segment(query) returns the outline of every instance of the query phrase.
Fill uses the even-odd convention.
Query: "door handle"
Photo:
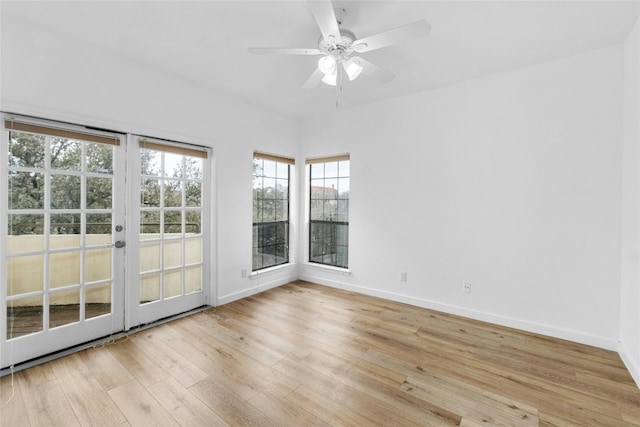
[[[124,242],[126,241],[116,241],[114,244],[114,245],[116,248],[120,248],[124,247],[126,243]]]

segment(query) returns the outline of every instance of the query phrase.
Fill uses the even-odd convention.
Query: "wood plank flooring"
[[[0,426],[62,426],[85,425],[114,426],[186,425],[191,426],[456,426],[508,425],[521,426],[640,426],[640,391],[616,353],[375,298],[299,281],[229,304],[133,334],[116,344],[87,350],[14,374],[12,399],[12,376],[0,378],[0,405],[9,402],[0,411]]]

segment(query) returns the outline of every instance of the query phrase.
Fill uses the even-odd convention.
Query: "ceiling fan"
[[[317,48],[249,48],[248,52],[254,54],[311,55],[321,56],[316,69],[302,87],[307,88],[314,88],[321,82],[333,86],[341,86],[345,75],[350,81],[356,79],[361,73],[382,83],[386,83],[395,78],[394,74],[357,55],[417,38],[429,36],[430,26],[425,20],[421,20],[359,39],[353,32],[341,26],[346,11],[341,8],[334,10],[331,0],[308,0],[309,6],[321,33]]]

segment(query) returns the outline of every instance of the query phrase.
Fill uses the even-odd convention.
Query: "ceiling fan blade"
[[[248,53],[255,54],[269,54],[292,55],[319,55],[324,54],[319,49],[313,48],[248,48]]]
[[[321,81],[324,76],[324,75],[317,67],[315,70],[303,86],[304,89],[308,89],[315,88]]]
[[[329,42],[338,43],[342,41],[338,25],[332,3],[330,0],[317,1],[309,0],[308,3],[314,17],[324,39]]]
[[[431,27],[425,20],[421,20],[389,30],[354,41],[352,45],[354,51],[360,53],[367,52],[417,38],[429,36]]]
[[[362,74],[375,79],[384,84],[389,82],[395,78],[395,74],[392,73],[378,66],[363,58],[359,57],[353,57],[352,60],[362,67]]]

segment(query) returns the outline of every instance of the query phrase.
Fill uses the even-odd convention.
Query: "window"
[[[252,271],[255,271],[287,263],[289,262],[289,192],[290,166],[294,164],[294,159],[281,157],[260,153],[254,153],[253,168],[253,252]]]
[[[310,207],[309,262],[344,268],[348,268],[349,190],[350,163],[349,155],[326,158],[308,160],[310,181]]]

